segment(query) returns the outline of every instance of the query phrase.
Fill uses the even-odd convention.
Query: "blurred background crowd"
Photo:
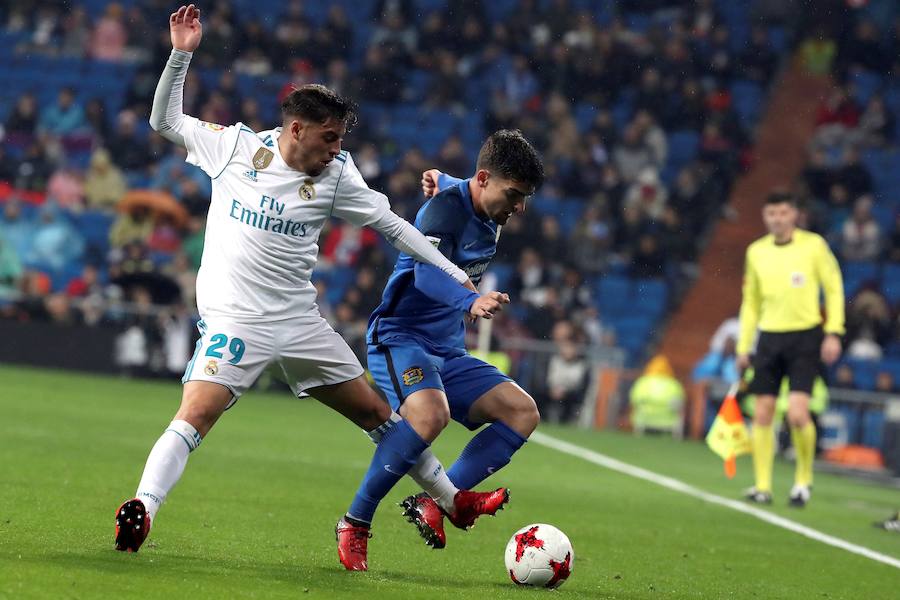
[[[587,354],[599,348],[619,348],[624,366],[641,367],[678,300],[694,280],[709,231],[721,219],[733,218],[727,202],[734,180],[754,163],[754,131],[780,69],[795,56],[809,74],[832,75],[837,84],[821,104],[807,167],[795,183],[807,227],[825,235],[842,261],[849,299],[845,385],[873,389],[882,371],[900,380],[900,263],[899,161],[894,151],[900,96],[900,19],[892,2],[871,2],[866,11],[852,10],[846,2],[826,0],[827,10],[801,11],[793,2],[688,0],[363,0],[332,2],[221,0],[202,8],[205,35],[189,69],[183,111],[213,123],[243,122],[256,132],[279,125],[278,102],[294,85],[319,81],[360,103],[361,121],[344,142],[370,186],[387,194],[395,211],[412,221],[423,200],[418,181],[423,170],[434,167],[457,176],[469,176],[483,138],[498,127],[518,127],[543,153],[549,178],[522,216],[506,226],[485,285],[508,292],[515,301],[492,331],[499,347],[517,340],[539,340],[555,348],[532,391],[562,419],[574,418],[591,376]],[[174,5],[159,0],[7,1],[0,6],[0,122],[0,319],[121,328],[119,357],[122,367],[140,373],[180,373],[191,351],[195,277],[200,261],[210,181],[200,170],[184,163],[185,152],[155,135],[147,123],[156,82],[171,48],[166,21]],[[321,312],[362,353],[365,327],[396,256],[378,235],[335,220],[322,232],[316,277]],[[733,342],[716,343],[697,377],[734,378],[727,366]]]

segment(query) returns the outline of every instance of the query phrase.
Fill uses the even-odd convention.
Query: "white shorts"
[[[304,395],[305,390],[324,385],[330,385],[352,380],[363,374],[364,370],[347,344],[318,313],[313,313],[271,323],[248,323],[220,317],[204,318],[197,323],[201,335],[181,382],[206,381],[217,383],[229,388],[234,396],[229,407],[250,387],[267,368],[272,369],[274,375],[286,382],[297,396]]]

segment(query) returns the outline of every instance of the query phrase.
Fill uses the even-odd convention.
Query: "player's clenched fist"
[[[481,296],[475,300],[469,310],[469,315],[475,318],[480,317],[487,319],[491,319],[494,314],[503,310],[503,305],[511,302],[507,294],[494,291]]]
[[[421,183],[424,194],[426,198],[430,198],[438,192],[438,177],[443,173],[437,169],[431,169],[423,172]]]
[[[200,9],[193,4],[186,6],[182,6],[175,12],[170,15],[170,32],[173,48],[181,51],[192,52],[198,47],[202,36],[202,26],[199,19],[200,15]]]

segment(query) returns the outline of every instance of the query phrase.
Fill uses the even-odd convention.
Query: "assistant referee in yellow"
[[[798,211],[795,199],[787,193],[775,192],[768,197],[763,208],[763,219],[769,233],[750,245],[747,250],[737,354],[738,368],[742,370],[751,365],[750,355],[755,341],[756,348],[752,361],[755,374],[748,391],[756,395],[752,432],[755,485],[747,492],[747,500],[767,504],[772,502],[772,475],[775,445],[772,422],[782,378],[787,375],[790,385],[788,420],[796,456],[795,482],[790,492],[790,505],[800,507],[809,502],[816,442],[816,430],[809,413],[809,401],[813,383],[823,364],[831,365],[839,359],[841,352],[841,336],[844,332],[844,296],[842,279],[838,263],[822,236],[797,228]],[[820,291],[824,293],[826,315],[823,319],[820,303]]]

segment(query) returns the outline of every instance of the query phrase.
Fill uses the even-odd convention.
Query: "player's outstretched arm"
[[[467,275],[447,258],[436,248],[428,240],[418,229],[398,215],[389,210],[376,221],[369,225],[383,235],[396,248],[422,263],[433,265],[453,278],[458,283],[462,285],[470,283]]]
[[[156,89],[149,123],[153,129],[172,142],[184,147],[186,142],[180,132],[184,119],[182,110],[183,88],[188,66],[193,52],[199,45],[202,35],[202,25],[200,21],[200,10],[193,5],[183,6],[169,16],[170,33],[173,49]]]

